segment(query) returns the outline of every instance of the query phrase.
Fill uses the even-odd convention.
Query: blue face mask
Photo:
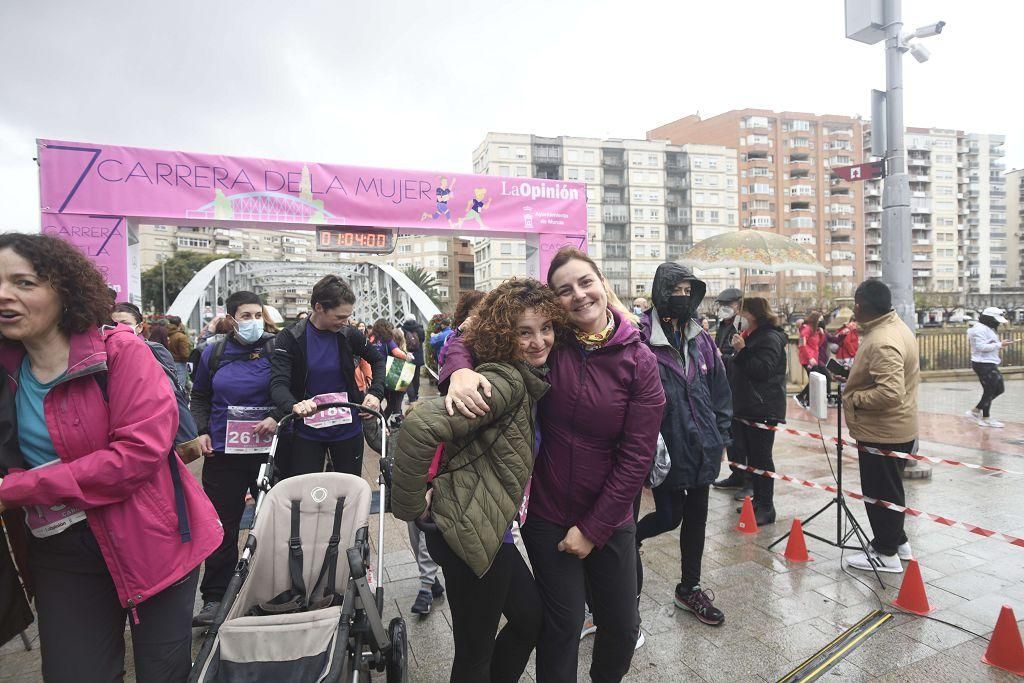
[[[245,321],[236,321],[238,326],[236,333],[236,337],[245,344],[254,344],[264,335],[264,326],[262,320],[247,320]]]

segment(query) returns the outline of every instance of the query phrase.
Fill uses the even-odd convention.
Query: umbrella
[[[752,229],[746,229],[712,236],[696,243],[679,262],[701,269],[736,268],[777,272],[791,270],[826,272],[826,268],[818,262],[814,255],[789,238],[775,233]]]

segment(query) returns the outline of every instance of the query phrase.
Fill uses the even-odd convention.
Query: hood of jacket
[[[666,311],[668,302],[675,287],[681,282],[687,281],[691,282],[691,310],[696,312],[706,295],[707,288],[706,283],[696,277],[689,267],[673,262],[665,262],[657,267],[652,287],[652,300],[655,307]]]
[[[407,332],[416,334],[422,338],[424,337],[425,331],[422,324],[415,320],[407,320],[402,323],[401,328]]]

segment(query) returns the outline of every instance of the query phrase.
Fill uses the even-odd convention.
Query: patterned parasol
[[[754,229],[744,229],[708,237],[696,244],[678,261],[699,269],[736,268],[774,272],[787,271],[827,272],[826,268],[818,262],[813,254],[787,237],[773,233]]]

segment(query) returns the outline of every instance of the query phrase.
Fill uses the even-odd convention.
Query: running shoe
[[[845,559],[847,566],[858,570],[867,571],[877,570],[878,572],[902,574],[904,570],[898,555],[881,555],[873,548],[869,548],[867,553],[856,553]]]
[[[689,610],[703,623],[716,626],[724,623],[724,614],[712,604],[715,598],[714,592],[702,590],[699,585],[690,590],[686,589],[682,584],[678,584],[675,590],[674,603],[677,608]]]
[[[588,610],[585,613],[584,623],[580,633],[580,641],[587,636],[596,633],[597,628],[594,622],[592,613]]]
[[[207,627],[212,624],[216,613],[220,605],[220,601],[205,601],[201,610],[194,618],[192,622],[193,627]]]
[[[981,425],[983,421],[983,417],[981,411],[976,409],[971,409],[973,410],[966,411],[965,416],[970,419],[977,424]]]
[[[991,418],[983,419],[978,424],[983,427],[994,428],[1004,428],[1005,424],[997,420]]]
[[[411,613],[423,616],[430,614],[433,598],[431,590],[425,589],[421,589],[418,594],[416,599],[411,609]]]
[[[741,489],[744,485],[744,477],[735,472],[733,472],[727,477],[714,482],[712,485],[715,489]]]
[[[898,548],[897,555],[901,561],[908,561],[913,559],[913,554],[911,546],[908,540],[908,542],[901,544]]]

